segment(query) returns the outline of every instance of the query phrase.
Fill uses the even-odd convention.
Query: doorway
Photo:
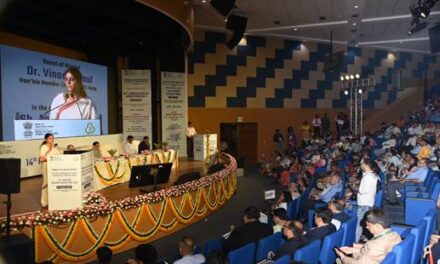
[[[232,155],[238,160],[243,157],[246,166],[252,166],[257,164],[258,160],[258,123],[249,123],[220,123],[220,141],[223,146],[227,148],[223,151]]]

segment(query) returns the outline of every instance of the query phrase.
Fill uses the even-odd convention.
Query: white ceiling
[[[273,36],[288,38],[323,41],[325,42],[330,40],[331,31],[333,31],[333,40],[337,43],[341,43],[349,45],[372,46],[377,46],[400,50],[408,50],[422,52],[429,52],[428,28],[409,37],[407,33],[411,26],[411,18],[409,6],[418,0],[236,0],[236,8],[230,13],[247,16],[248,20],[246,33],[250,35]],[[200,0],[193,0],[195,12],[196,27],[205,29],[225,31],[225,18],[220,14],[209,4],[209,0],[205,4]],[[430,26],[440,22],[440,1],[431,9],[431,14],[426,20]],[[359,17],[351,17],[357,13]],[[326,17],[322,21],[321,17]]]

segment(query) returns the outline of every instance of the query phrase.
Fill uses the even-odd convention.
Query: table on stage
[[[106,161],[102,160],[95,162],[94,169],[94,190],[97,191],[110,186],[128,181],[129,182],[132,166],[141,165],[165,163],[173,163],[173,168],[178,167],[178,158],[177,151],[173,150],[164,151],[159,150],[143,155],[137,155],[129,158],[121,157],[116,158]]]

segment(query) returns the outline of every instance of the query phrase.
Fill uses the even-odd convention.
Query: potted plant
[[[163,148],[162,147],[161,143],[153,143],[153,146],[155,150],[159,149]]]
[[[111,149],[109,150],[108,151],[108,152],[111,156],[113,158],[117,151],[116,149]]]

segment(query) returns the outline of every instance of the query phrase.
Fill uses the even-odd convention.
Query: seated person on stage
[[[92,149],[94,156],[94,157],[99,159],[102,158],[102,154],[100,148],[100,143],[98,141],[94,141],[96,142],[93,142],[93,146]]]
[[[135,155],[137,154],[137,150],[133,142],[134,137],[130,135],[128,135],[127,138],[127,142],[123,144],[125,145],[123,146],[124,154],[129,155]]]
[[[182,258],[173,262],[175,264],[198,264],[205,263],[206,259],[205,258],[202,254],[194,254],[195,244],[193,239],[189,237],[186,236],[182,238],[182,239],[179,243],[179,253]]]
[[[379,264],[393,248],[396,245],[402,241],[399,234],[389,229],[388,217],[382,209],[373,208],[366,213],[366,227],[373,236],[373,238],[364,244],[353,244],[353,247],[341,247],[334,250],[338,256],[337,263],[350,264]]]
[[[273,234],[273,230],[271,226],[267,224],[261,223],[258,220],[260,216],[260,210],[254,206],[250,206],[245,210],[243,218],[244,225],[236,228],[232,231],[228,239],[225,240],[223,244],[223,252],[226,254],[231,251],[235,249],[239,248],[248,244],[257,242],[261,239],[270,235]]]
[[[66,150],[69,151],[75,151],[76,149],[74,145],[72,144],[70,144],[68,145]]]
[[[341,183],[339,175],[334,175],[330,176],[329,182],[320,194],[315,196],[310,197],[303,205],[303,214],[306,218],[307,220],[308,211],[309,209],[313,209],[317,205],[325,205],[332,200],[337,193],[342,191],[343,189],[342,183]]]
[[[329,202],[328,207],[332,212],[333,213],[332,222],[332,223],[336,228],[338,231],[342,224],[350,219],[350,217],[345,211],[344,213],[345,205],[345,200],[343,199],[339,199],[337,200],[333,200]]]
[[[293,256],[295,253],[295,251],[301,247],[303,242],[302,240],[303,236],[303,224],[299,221],[292,221],[286,223],[282,231],[283,235],[288,241],[278,248],[273,254],[269,253],[269,257],[272,254],[271,259],[275,260],[285,255]]]
[[[273,211],[273,220],[275,224],[273,227],[273,231],[274,233],[278,232],[282,232],[283,227],[289,222],[288,220],[287,213],[286,209],[282,208],[278,208],[274,210]]]
[[[315,211],[314,220],[316,227],[309,230],[304,237],[303,244],[303,246],[307,245],[314,241],[319,239],[322,242],[325,237],[330,234],[336,231],[336,230],[335,226],[331,223],[333,215],[331,211],[327,208],[325,207],[321,207],[323,208],[316,208]]]
[[[144,136],[143,139],[144,140],[140,142],[138,148],[138,154],[142,154],[151,149],[150,147],[149,138],[148,136]]]
[[[423,183],[425,180],[428,173],[429,169],[427,166],[429,160],[424,158],[419,160],[417,166],[418,168],[414,171],[409,174],[406,178],[394,181],[389,181],[387,185],[387,189],[389,197],[389,200],[390,204],[396,204],[399,202],[397,196],[396,191],[397,191],[404,188],[406,182],[414,182]]]

